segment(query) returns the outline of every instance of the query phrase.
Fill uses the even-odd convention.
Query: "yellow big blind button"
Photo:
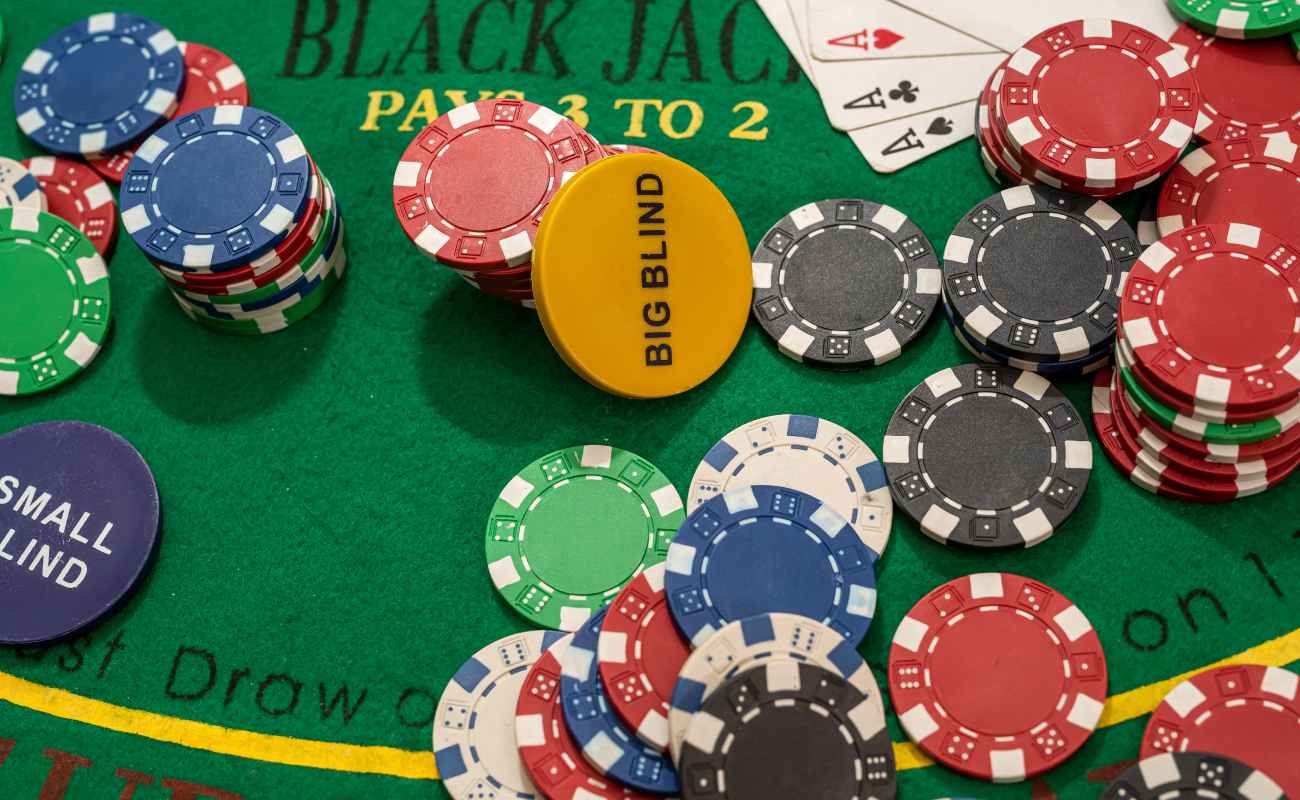
[[[732,353],[746,324],[752,293],[750,255],[742,226],[727,199],[707,177],[685,163],[659,154],[629,154],[605,158],[582,169],[558,191],[544,213],[534,246],[532,279],[538,314],[551,343],[572,369],[592,384],[611,393],[634,398],[666,397],[687,391],[711,377]]]

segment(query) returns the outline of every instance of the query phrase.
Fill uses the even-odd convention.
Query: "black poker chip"
[[[160,503],[155,481],[144,459],[128,441],[110,430],[84,422],[64,421],[31,425],[0,437],[0,592],[0,644],[29,645],[55,641],[77,633],[118,607],[138,586],[151,563],[159,537]]]
[[[806,204],[788,214],[767,231],[753,252],[753,316],[786,356],[811,365],[837,370],[850,370],[890,361],[919,334],[937,306],[942,274],[933,247],[922,231],[903,213],[888,206],[859,199],[830,199]]]
[[[895,410],[886,430],[881,457],[895,502],[933,539],[981,548],[1031,547],[1051,536],[1078,506],[1092,471],[1092,446],[1085,423],[1067,397],[1041,374],[996,365],[961,364],[936,372],[912,390]]]
[[[835,673],[806,662],[776,658],[733,676],[710,695],[690,721],[678,764],[684,800],[788,800],[792,798],[869,798],[891,800],[896,796],[896,769],[880,696],[869,696]]]
[[[1124,772],[1102,792],[1101,800],[1253,800],[1286,800],[1286,795],[1274,780],[1260,771],[1237,760],[1221,755],[1192,752],[1164,753],[1146,758]]]
[[[1135,233],[1118,212],[1104,201],[1037,185],[1010,187],[981,201],[960,220],[944,246],[944,292],[955,317],[975,339],[999,351],[1038,361],[1073,361],[1108,349],[1114,339],[1122,279],[1142,251]]]

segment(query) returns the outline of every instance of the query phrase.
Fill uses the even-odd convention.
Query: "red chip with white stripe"
[[[1252,664],[1236,664],[1202,671],[1174,687],[1152,714],[1143,738],[1140,755],[1144,759],[1160,753],[1194,751],[1218,753],[1245,762],[1269,775],[1291,797],[1300,797],[1300,693],[1300,676],[1286,669]]]
[[[51,156],[37,156],[22,162],[37,180],[46,198],[49,212],[77,227],[90,241],[98,253],[107,259],[116,241],[118,212],[113,194],[105,182],[91,169],[78,161]]]
[[[1084,613],[1061,593],[1037,581],[1005,572],[968,575],[936,588],[909,611],[894,634],[889,656],[889,687],[894,708],[905,731],[931,758],[955,770],[987,781],[1012,782],[1036,776],[1058,766],[1081,747],[1099,722],[1107,692],[1107,665],[1099,638]]]
[[[668,751],[670,738],[668,721],[669,705],[678,675],[690,653],[690,644],[673,623],[664,588],[665,565],[661,563],[648,568],[624,587],[613,602],[603,622],[598,643],[598,668],[609,700],[619,715],[644,743]]]

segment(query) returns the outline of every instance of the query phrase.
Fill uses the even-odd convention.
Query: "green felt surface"
[[[758,11],[748,2],[559,0],[510,3],[225,1],[190,4],[137,0],[132,9],[167,22],[179,38],[221,47],[244,67],[255,102],[293,124],[338,192],[348,223],[349,277],[321,311],[291,331],[253,340],[215,335],[184,319],[134,245],[124,236],[111,263],[115,326],[105,351],[86,374],[56,393],[0,402],[0,432],[40,420],[75,418],[106,425],[134,442],[154,469],[165,506],[165,535],[154,575],[125,610],[70,644],[39,651],[0,650],[0,673],[131,709],[297,739],[425,750],[433,699],[460,663],[485,643],[525,626],[497,597],[483,563],[483,528],[494,497],[516,470],[549,451],[588,442],[612,443],[653,459],[683,491],[697,461],[717,438],[748,418],[786,412],[821,415],[847,425],[877,449],[891,411],[910,388],[944,365],[969,360],[939,318],[899,360],[847,376],[817,372],[788,360],[751,324],[733,358],[715,378],[685,396],[649,403],[611,398],[574,376],[551,350],[534,314],[483,297],[415,252],[394,220],[389,187],[394,164],[413,132],[398,130],[404,111],[363,130],[371,103],[416,102],[421,90],[443,112],[459,97],[513,89],[565,111],[580,106],[599,140],[640,142],[688,161],[711,176],[734,204],[752,240],[793,207],[824,197],[862,196],[898,207],[914,218],[939,249],[959,216],[993,189],[969,140],[891,177],[873,174],[846,137],[829,129],[816,97]],[[1294,631],[1300,618],[1300,482],[1223,507],[1199,507],[1155,499],[1129,484],[1096,449],[1094,476],[1077,514],[1048,543],[1027,552],[975,553],[935,545],[899,514],[880,571],[879,613],[861,651],[879,668],[900,617],[935,584],[970,572],[1004,570],[1032,576],[1068,594],[1088,614],[1107,650],[1112,694],[1150,684]],[[445,798],[438,782],[285,765],[220,755],[36,713],[0,694],[0,797],[36,798],[61,750],[84,758],[57,799],[118,797],[124,768],[153,776],[136,800],[172,796],[164,777],[188,781],[247,798]],[[1088,771],[1135,757],[1143,721],[1104,729],[1038,788],[1070,799],[1097,796]],[[101,7],[67,0],[4,9],[7,50],[0,85],[11,88],[24,54],[60,26]],[[1029,798],[1032,785],[988,786],[930,766],[901,774],[901,797]],[[625,98],[697,102],[703,122],[683,138],[670,138],[649,113],[638,139]],[[0,153],[24,158],[35,153],[13,125],[0,130]],[[768,112],[754,139],[731,136],[753,102]],[[1086,415],[1090,383],[1078,380],[1063,387]],[[351,718],[329,702],[342,685],[350,691]],[[528,36],[535,16],[541,29],[556,18],[553,40]],[[631,33],[636,8],[646,9],[643,35]],[[295,30],[312,33],[329,22],[324,39],[295,39]]]

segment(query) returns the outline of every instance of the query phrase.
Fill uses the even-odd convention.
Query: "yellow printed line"
[[[439,777],[431,751],[410,751],[387,747],[352,745],[265,734],[219,726],[122,707],[31,682],[0,671],[0,700],[32,711],[112,731],[217,754],[282,765],[422,780],[435,780]],[[1236,663],[1253,663],[1281,667],[1300,660],[1300,628],[1290,633],[1195,670],[1109,697],[1099,727],[1111,727],[1152,711],[1175,684],[1205,669]],[[934,763],[910,742],[893,745],[899,771],[927,767]]]
[[[127,708],[37,684],[0,672],[0,700],[40,713],[96,727],[207,752],[282,765],[415,779],[432,780],[438,777],[432,751],[409,751],[383,746],[365,746],[301,739],[229,728]]]

